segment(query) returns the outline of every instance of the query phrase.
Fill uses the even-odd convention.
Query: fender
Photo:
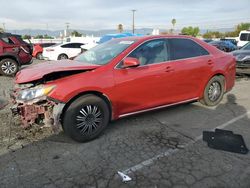
[[[1,55],[0,54],[0,59],[9,58],[13,59],[17,62],[19,66],[21,66],[20,61],[20,59],[18,55],[11,53],[7,52],[9,53],[5,53]]]

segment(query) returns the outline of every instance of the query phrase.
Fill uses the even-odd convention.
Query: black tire
[[[58,60],[67,59],[68,59],[68,56],[65,54],[61,54],[58,56]]]
[[[13,76],[18,72],[19,68],[18,64],[15,60],[8,58],[4,59],[3,58],[0,62],[0,74],[7,76]]]
[[[225,80],[223,76],[214,76],[207,84],[204,91],[203,95],[203,99],[199,101],[203,104],[207,106],[217,106],[215,105],[219,104],[223,97],[225,88]]]
[[[41,60],[43,59],[43,57],[41,52],[39,52],[38,54],[37,52],[36,59]]]
[[[91,94],[87,94],[78,98],[71,103],[64,113],[62,120],[62,125],[66,135],[70,136],[74,140],[80,142],[85,142],[93,139],[100,135],[104,130],[109,122],[110,118],[110,111],[108,106],[106,102],[99,97]]]

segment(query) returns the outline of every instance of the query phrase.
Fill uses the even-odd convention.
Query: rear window
[[[250,33],[241,33],[240,38],[241,41],[250,41]]]
[[[170,53],[170,58],[171,60],[175,60],[189,58],[201,56],[205,55],[209,55],[209,53],[202,47],[191,39],[181,39],[175,38],[177,39],[169,39]]]

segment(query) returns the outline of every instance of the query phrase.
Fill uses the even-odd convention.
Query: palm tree
[[[174,17],[171,22],[173,26],[173,31],[176,23],[176,19]]]
[[[124,25],[120,24],[118,26],[118,32],[121,33],[123,32],[123,26]]]

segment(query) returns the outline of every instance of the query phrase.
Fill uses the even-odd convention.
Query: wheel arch
[[[61,116],[61,120],[62,118],[63,117],[65,112],[72,102],[76,100],[78,98],[85,95],[90,94],[94,95],[98,97],[99,97],[105,101],[108,106],[108,107],[110,111],[110,115],[109,120],[112,120],[113,118],[113,108],[112,103],[108,96],[101,92],[97,91],[84,91],[86,92],[82,92],[73,97],[67,102],[62,111]]]
[[[20,63],[18,57],[14,56],[15,55],[5,54],[7,55],[0,56],[0,61],[4,59],[8,59],[7,58],[14,60],[20,67]]]
[[[224,91],[226,88],[226,78],[225,74],[221,72],[219,72],[212,74],[208,79],[208,81],[207,79],[204,85],[203,85],[199,95],[200,100],[202,97],[203,99],[203,93],[208,83],[213,77],[218,76],[224,77]]]
[[[58,54],[57,58],[59,61],[59,57],[62,55],[64,55],[68,57],[69,59],[69,56],[65,53],[59,53],[59,56]]]

